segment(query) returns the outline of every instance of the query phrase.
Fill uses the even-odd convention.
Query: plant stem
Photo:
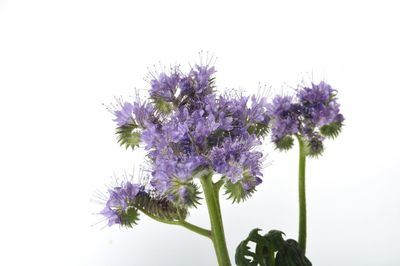
[[[299,182],[298,186],[299,192],[299,228],[298,243],[305,255],[306,249],[307,226],[306,203],[306,191],[305,176],[306,160],[306,156],[305,145],[302,139],[298,136],[297,138],[299,143]]]
[[[181,222],[180,220],[177,224],[182,226],[194,232],[204,236],[211,239],[211,231],[205,229],[190,223],[183,220]]]
[[[225,239],[222,219],[220,207],[219,202],[219,193],[220,183],[216,184],[213,184],[212,179],[212,173],[208,173],[200,178],[202,186],[208,209],[211,226],[211,238],[213,243],[217,258],[219,266],[229,266],[231,265],[227,248]]]
[[[153,215],[149,213],[143,209],[142,208],[138,208],[140,211],[149,217],[159,222],[167,224],[175,225],[179,225],[184,227],[194,232],[211,239],[211,231],[195,225],[183,220],[181,220],[177,221],[164,219]]]

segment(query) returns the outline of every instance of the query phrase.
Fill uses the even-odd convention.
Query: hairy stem
[[[211,238],[213,243],[217,258],[219,266],[229,266],[231,265],[229,256],[226,244],[221,213],[219,202],[219,189],[222,183],[213,184],[212,179],[212,173],[208,173],[200,178],[204,193],[208,209],[211,226]]]
[[[211,231],[195,225],[188,222],[184,220],[179,220],[177,221],[165,219],[155,216],[151,214],[145,210],[141,208],[138,208],[140,211],[149,217],[159,222],[167,224],[175,225],[179,225],[185,227],[185,228],[194,232],[201,235],[211,239]]]
[[[306,249],[307,227],[306,203],[306,189],[305,178],[306,160],[306,156],[305,145],[301,137],[297,137],[299,144],[299,182],[298,186],[299,192],[299,228],[298,243],[305,255]]]

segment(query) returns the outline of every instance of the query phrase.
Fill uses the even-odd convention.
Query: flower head
[[[120,108],[114,111],[115,118],[114,120],[117,124],[118,126],[122,126],[127,124],[132,121],[133,107],[134,106],[130,103],[126,102],[122,103],[120,103],[119,106]]]
[[[124,129],[123,140],[130,141],[132,131],[136,133],[134,147],[138,146],[137,141],[138,136],[146,151],[149,168],[151,174],[150,183],[160,194],[177,204],[196,204],[197,186],[193,186],[193,180],[201,170],[215,171],[226,176],[225,182],[239,186],[242,191],[252,191],[261,181],[261,153],[252,149],[261,144],[260,139],[265,136],[268,131],[271,118],[267,111],[268,106],[266,97],[248,97],[240,95],[217,95],[215,89],[215,68],[209,64],[201,65],[196,65],[187,73],[182,72],[175,66],[170,73],[162,73],[152,76],[151,87],[149,91],[151,102],[147,103],[139,100],[121,109],[118,114]],[[133,129],[124,125],[135,125]]]
[[[340,112],[339,105],[336,98],[336,91],[327,83],[322,81],[318,84],[312,83],[310,87],[305,86],[300,88],[297,92],[296,97],[286,96],[276,96],[268,107],[268,111],[273,120],[272,133],[272,140],[278,149],[286,150],[292,147],[293,141],[293,136],[301,137],[307,143],[308,149],[308,154],[312,156],[316,156],[322,153],[324,136],[329,137],[336,137],[340,132],[344,118]]]
[[[177,70],[177,68],[176,68],[168,74],[163,72],[158,77],[151,80],[151,88],[149,92],[151,97],[156,98],[160,98],[168,102],[173,101],[175,93],[177,89],[177,86],[180,81],[180,76]]]
[[[124,218],[129,214],[131,214],[130,208],[130,203],[134,201],[141,188],[137,185],[130,182],[124,182],[119,186],[112,188],[108,189],[109,197],[107,201],[105,208],[100,213],[105,216],[108,220],[108,225],[110,226],[116,224],[127,225],[131,223],[135,223],[136,220],[128,221]]]

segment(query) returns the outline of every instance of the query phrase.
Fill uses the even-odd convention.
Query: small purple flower
[[[109,198],[106,203],[105,207],[100,213],[108,219],[108,225],[111,226],[115,224],[121,224],[121,217],[127,210],[129,206],[130,202],[134,200],[140,189],[140,186],[136,184],[132,184],[131,182],[127,182],[120,184],[122,185],[108,190]]]
[[[296,135],[302,137],[307,143],[310,155],[318,156],[323,150],[323,136],[334,137],[339,134],[344,118],[340,111],[336,98],[336,91],[327,83],[322,81],[318,84],[313,84],[309,87],[301,87],[297,92],[296,97],[284,96],[276,96],[268,108],[268,112],[273,120],[272,133],[272,140],[280,150],[285,150],[290,148],[293,143],[292,136]]]
[[[204,66],[196,65],[194,69],[191,71],[191,75],[193,75],[196,81],[196,83],[195,92],[198,94],[202,93],[209,88],[209,82],[212,75],[216,72],[214,67],[210,67],[207,65]]]
[[[250,123],[259,123],[268,124],[270,120],[270,118],[268,114],[267,113],[267,106],[268,108],[267,98],[263,97],[259,98],[257,98],[253,95],[251,98],[251,102],[252,102],[251,106],[248,110],[248,119]]]
[[[135,102],[132,106],[132,111],[135,117],[135,122],[143,128],[145,128],[148,123],[153,121],[154,119],[154,108],[152,104],[144,102],[144,103],[139,102]]]
[[[307,119],[306,123],[307,122],[311,123],[316,126],[319,127],[329,124],[338,120],[337,116],[339,119],[343,117],[342,115],[338,117],[340,111],[339,110],[340,105],[336,101],[335,96],[335,92],[330,85],[322,81],[317,85],[312,83],[311,88],[307,87],[303,87],[297,92],[297,96],[302,107],[301,112],[305,119]]]
[[[160,98],[166,101],[173,101],[175,93],[177,89],[177,85],[179,84],[180,80],[180,76],[177,71],[176,69],[175,71],[170,74],[162,73],[159,75],[158,79],[155,79],[151,80],[151,83],[150,96],[154,98]]]
[[[212,75],[216,72],[214,67],[209,67],[208,65],[202,66],[204,65],[195,65],[195,67],[191,70],[187,76],[182,78],[179,84],[181,91],[183,95],[192,95],[197,97],[201,95],[206,95],[210,93],[210,80]]]
[[[270,114],[274,119],[274,123],[272,127],[272,141],[278,141],[287,135],[297,134],[299,127],[298,108],[296,104],[293,103],[293,98],[288,96],[279,96],[279,95],[274,98],[272,104],[268,105],[268,110]]]
[[[261,144],[254,136],[246,134],[241,138],[237,138],[233,140],[229,138],[225,139],[221,147],[214,147],[211,151],[210,157],[213,169],[217,172],[228,177],[229,180],[234,184],[236,183],[244,177],[244,173],[246,172],[255,177],[262,176],[260,169],[262,154],[259,152],[251,151],[254,146]]]
[[[115,118],[116,119],[112,120],[116,122],[118,126],[123,126],[127,124],[132,121],[133,117],[132,118],[134,108],[132,104],[127,102],[119,104],[121,109],[114,111]]]

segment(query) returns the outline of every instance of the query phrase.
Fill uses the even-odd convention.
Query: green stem
[[[177,223],[177,224],[182,226],[194,232],[211,239],[211,231],[205,229],[190,223],[183,220],[182,220]]]
[[[219,266],[229,266],[231,265],[225,239],[222,219],[220,207],[219,202],[219,193],[220,183],[213,184],[212,179],[212,173],[208,173],[200,178],[202,186],[208,209],[211,226],[211,238],[213,243]]]
[[[298,186],[299,192],[299,230],[298,241],[299,245],[303,251],[304,255],[306,251],[307,224],[306,205],[306,187],[305,180],[306,158],[306,154],[305,145],[302,139],[298,136],[297,138],[299,143],[299,182]]]
[[[139,210],[146,215],[151,218],[159,222],[167,224],[175,225],[179,225],[184,227],[194,232],[211,239],[211,231],[200,227],[183,220],[179,220],[177,221],[164,219],[151,214],[142,208],[138,207]]]

